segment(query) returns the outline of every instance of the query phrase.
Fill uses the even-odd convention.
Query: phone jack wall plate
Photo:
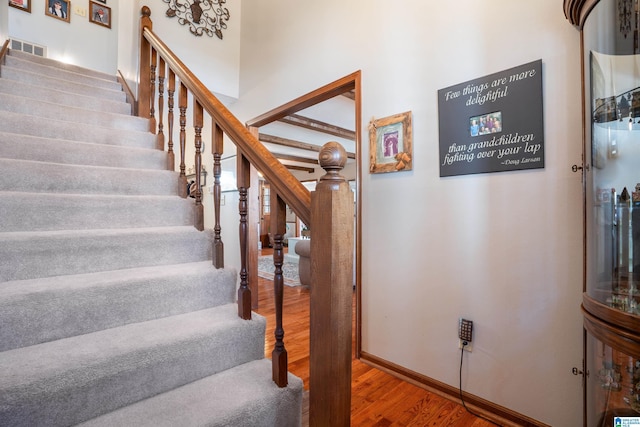
[[[464,345],[464,341],[461,339],[459,339],[459,349],[463,349],[465,351],[472,352],[473,348],[473,343],[468,341],[466,345]]]

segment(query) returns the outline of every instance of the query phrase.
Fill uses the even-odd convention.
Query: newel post
[[[310,324],[310,426],[350,426],[352,343],[353,258],[354,254],[354,198],[347,181],[339,174],[346,164],[347,154],[344,148],[336,142],[328,142],[320,151],[319,160],[326,173],[320,180],[311,196],[311,291]]]
[[[137,104],[137,113],[139,117],[150,118],[151,92],[151,46],[144,36],[144,31],[147,27],[150,31],[152,28],[152,22],[150,18],[151,10],[146,5],[141,8],[140,30],[139,71],[138,97]]]

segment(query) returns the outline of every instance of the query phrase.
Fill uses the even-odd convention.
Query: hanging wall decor
[[[228,8],[224,7],[226,0],[162,0],[169,5],[166,15],[171,18],[176,17],[181,25],[188,25],[191,33],[196,36],[202,36],[204,33],[211,37],[215,34],[219,39],[223,39],[223,35],[222,30],[227,29],[227,22],[230,17]]]
[[[111,8],[95,2],[90,0],[89,21],[95,24],[103,26],[111,29]]]
[[[412,142],[412,118],[411,111],[379,119],[372,119],[369,125],[370,147],[370,173],[382,173],[404,171],[411,171],[413,166],[412,159],[413,155]]]
[[[45,15],[53,17],[59,19],[68,23],[70,22],[70,16],[69,12],[70,8],[70,0],[48,0],[45,5]]]
[[[22,10],[26,12],[31,13],[31,0],[9,0],[8,3],[9,6]]]

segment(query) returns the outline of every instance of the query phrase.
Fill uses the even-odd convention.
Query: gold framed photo
[[[8,0],[8,5],[15,8],[22,10],[26,12],[31,13],[31,0]]]
[[[370,173],[382,173],[404,171],[412,171],[412,120],[411,111],[379,119],[373,119],[369,125],[370,151]]]
[[[98,25],[104,26],[111,29],[111,8],[104,5],[104,4],[91,1],[90,0],[89,21]]]
[[[70,0],[47,0],[45,3],[45,14],[54,18],[59,19],[68,23],[70,22]]]

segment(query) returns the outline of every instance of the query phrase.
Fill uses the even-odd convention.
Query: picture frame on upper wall
[[[68,23],[70,22],[70,0],[47,0],[45,3],[45,15],[50,16],[54,18],[59,19]]]
[[[31,0],[8,0],[8,5],[26,12],[31,13]]]
[[[109,28],[111,28],[111,8],[104,5],[105,4],[94,2],[96,1],[90,1],[89,6],[89,21],[95,24]]]
[[[370,153],[370,173],[383,173],[405,171],[412,171],[412,116],[411,111],[402,113],[380,119],[372,119],[369,125]]]

